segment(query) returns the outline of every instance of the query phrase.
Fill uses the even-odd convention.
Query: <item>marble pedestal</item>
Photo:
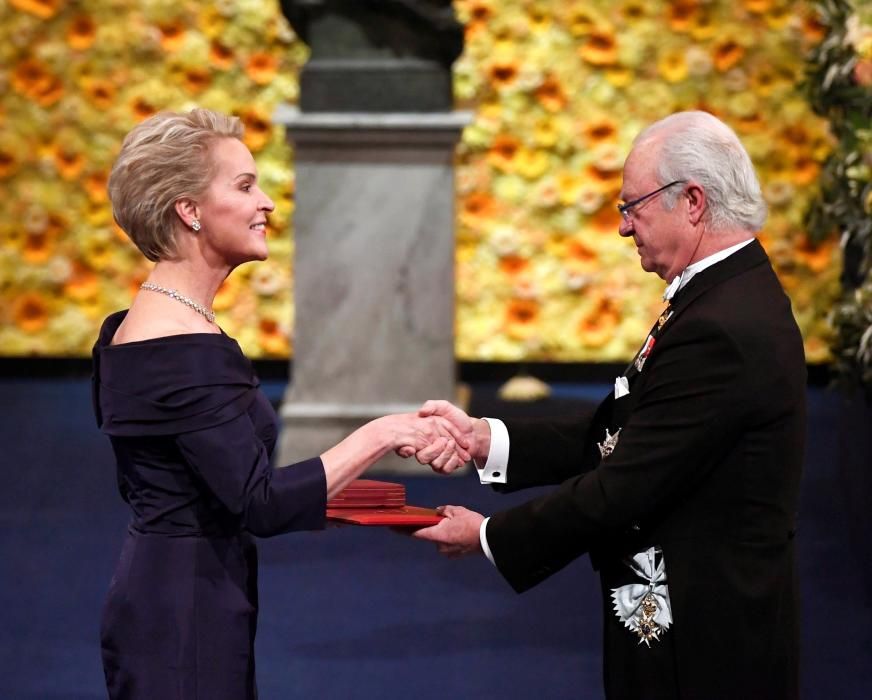
[[[454,351],[454,148],[470,116],[466,113],[306,113],[282,106],[274,118],[285,126],[294,148],[296,179],[294,226],[294,354],[292,379],[280,411],[283,424],[277,463],[285,464],[319,454],[369,420],[390,413],[414,411],[428,398],[457,399]],[[388,455],[375,468],[383,472],[430,473],[415,462]]]

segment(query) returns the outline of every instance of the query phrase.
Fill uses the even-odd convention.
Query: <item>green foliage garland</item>
[[[840,233],[844,260],[842,276],[843,293],[829,317],[835,331],[832,347],[837,379],[845,386],[862,386],[868,394],[872,394],[872,8],[845,0],[824,0],[817,3],[821,21],[829,30],[827,36],[809,55],[808,90],[813,107],[817,113],[828,118],[837,143],[821,172],[821,193],[810,209],[807,217],[809,237],[813,240],[820,241],[836,232]]]

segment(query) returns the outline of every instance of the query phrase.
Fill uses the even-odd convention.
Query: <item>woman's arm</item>
[[[444,451],[454,451],[455,443],[450,431],[436,418],[420,418],[413,414],[394,415],[376,419],[361,427],[324,454],[280,469],[272,469],[266,447],[258,436],[248,413],[242,413],[235,418],[218,426],[177,435],[176,442],[183,458],[219,501],[232,513],[240,517],[246,530],[258,536],[265,537],[295,530],[319,529],[324,527],[326,502],[389,451],[408,445],[418,450],[434,442]],[[455,459],[466,459],[463,449]]]
[[[327,482],[327,498],[332,498],[369,467],[389,452],[399,450],[404,447],[414,448],[414,453],[428,447],[434,452],[445,456],[446,461],[459,467],[471,458],[465,448],[468,444],[464,437],[450,422],[438,417],[419,417],[416,413],[388,415],[369,422],[321,455]]]

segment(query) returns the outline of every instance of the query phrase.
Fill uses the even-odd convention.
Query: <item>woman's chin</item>
[[[258,246],[253,249],[248,257],[248,261],[252,262],[259,261],[264,261],[268,259],[269,253],[267,246],[265,244],[262,246]]]

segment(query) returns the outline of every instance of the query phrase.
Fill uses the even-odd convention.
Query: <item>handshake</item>
[[[397,432],[393,435],[393,450],[404,459],[414,456],[419,463],[429,465],[436,473],[449,474],[471,460],[485,461],[490,451],[491,437],[489,424],[483,419],[470,417],[461,409],[446,401],[434,400],[425,403],[416,414],[403,414],[379,418]],[[485,516],[460,506],[446,505],[436,509],[445,517],[439,524],[414,531],[413,537],[435,543],[440,553],[450,557],[457,557],[483,553],[480,537],[480,529]]]
[[[387,416],[383,419],[394,432],[390,437],[396,454],[404,458],[415,457],[420,464],[430,466],[436,473],[449,474],[471,460],[483,460],[487,458],[490,446],[490,428],[486,421],[470,417],[461,409],[445,400],[428,401],[414,414],[406,414]]]

